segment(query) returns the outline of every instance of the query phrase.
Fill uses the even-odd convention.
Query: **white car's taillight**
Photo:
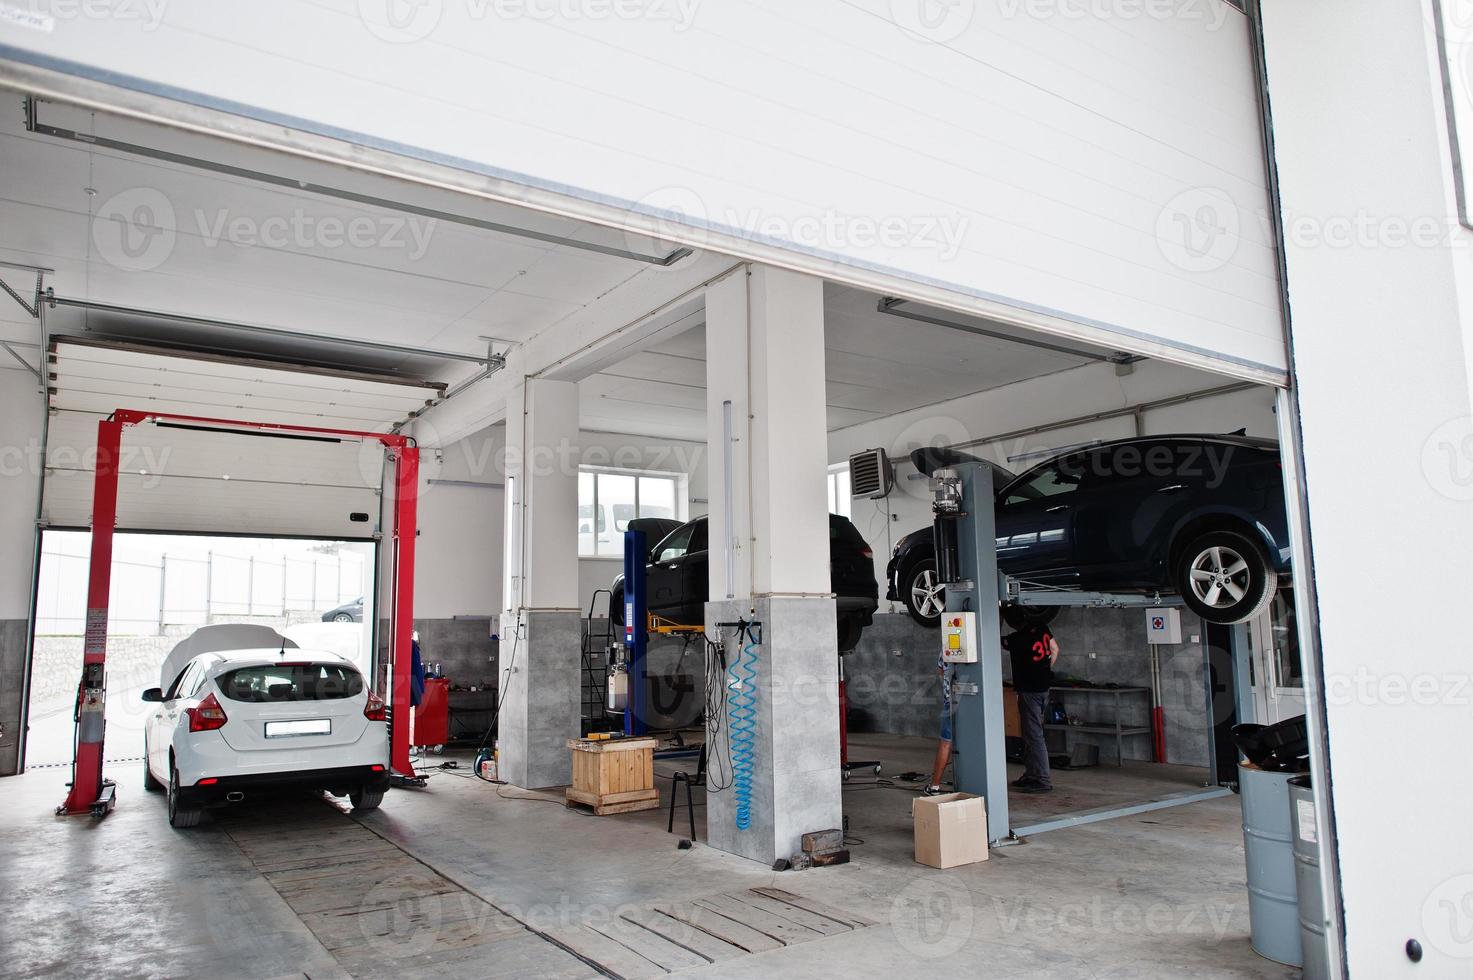
[[[385,702],[372,692],[369,691],[364,709],[364,717],[371,721],[385,721],[387,715]]]
[[[214,694],[210,693],[199,705],[186,709],[189,719],[189,731],[193,733],[217,730],[224,726],[229,719]]]

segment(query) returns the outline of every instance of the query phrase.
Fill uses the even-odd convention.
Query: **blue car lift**
[[[624,716],[624,735],[629,736],[644,735],[648,732],[646,706],[648,691],[646,675],[646,655],[648,642],[647,589],[646,570],[647,552],[644,532],[633,529],[624,531],[624,588],[623,593],[627,682],[627,695]]]

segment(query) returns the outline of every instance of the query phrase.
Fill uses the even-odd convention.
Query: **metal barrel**
[[[1252,948],[1263,957],[1291,966],[1301,966],[1302,955],[1288,795],[1288,782],[1296,774],[1271,772],[1240,763],[1239,770]]]
[[[1289,812],[1292,834],[1292,848],[1301,940],[1303,980],[1328,980],[1329,974],[1325,913],[1319,869],[1319,850],[1315,808],[1310,777],[1304,774],[1290,779],[1287,785]]]

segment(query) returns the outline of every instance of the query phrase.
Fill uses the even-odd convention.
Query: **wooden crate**
[[[571,739],[566,743],[572,752],[573,785],[565,791],[566,806],[582,805],[601,815],[659,808],[659,794],[654,785],[653,753],[659,742],[651,738],[629,738],[601,741]]]

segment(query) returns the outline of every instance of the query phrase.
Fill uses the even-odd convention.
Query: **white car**
[[[319,789],[348,796],[356,809],[377,808],[389,784],[386,708],[352,663],[336,654],[281,647],[203,653],[189,660],[166,691],[154,687],[143,692],[143,700],[160,704],[145,726],[145,787],[155,792],[167,786],[169,822],[174,827],[196,826],[204,808],[244,800],[248,794],[269,787],[294,786]]]

